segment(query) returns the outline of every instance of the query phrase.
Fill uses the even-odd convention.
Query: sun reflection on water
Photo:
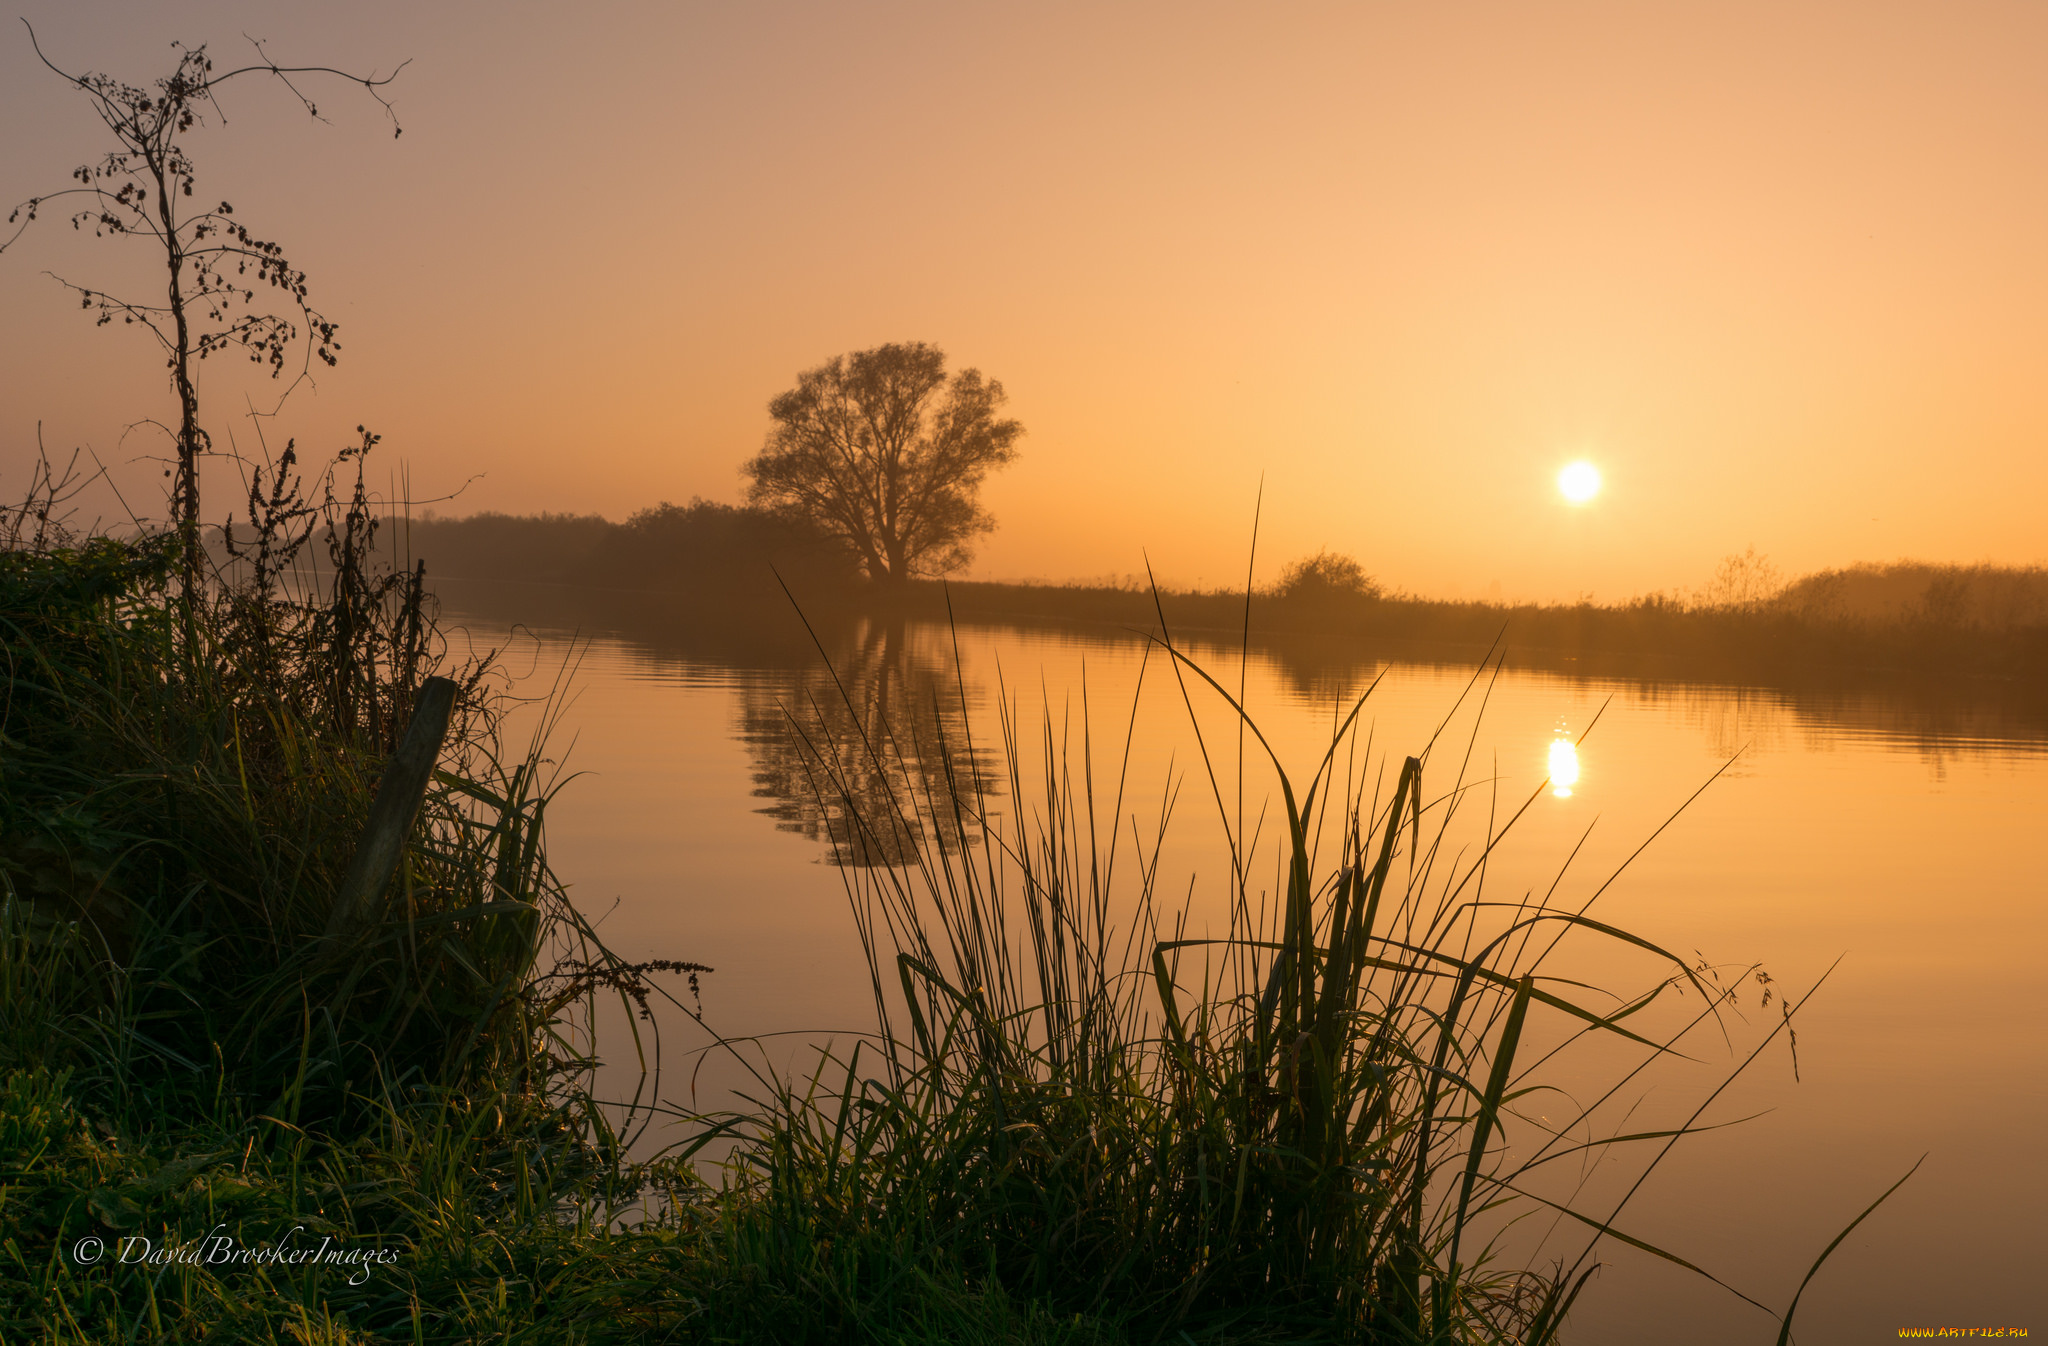
[[[1548,772],[1554,796],[1558,798],[1570,798],[1573,793],[1572,787],[1579,781],[1580,767],[1576,745],[1570,739],[1559,737],[1550,744],[1548,756]]]

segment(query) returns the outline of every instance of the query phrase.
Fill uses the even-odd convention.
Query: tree
[[[902,343],[852,353],[800,374],[797,387],[772,400],[768,409],[774,423],[762,452],[741,469],[751,478],[749,502],[787,511],[827,531],[853,552],[871,580],[896,583],[918,574],[943,574],[968,564],[972,539],[993,529],[994,521],[975,499],[986,473],[1013,460],[1022,424],[996,415],[1007,399],[1000,383],[971,368],[946,377],[944,352],[927,343]]]
[[[87,96],[116,144],[103,158],[73,171],[76,186],[26,200],[7,219],[18,227],[0,246],[3,253],[51,201],[67,200],[74,229],[92,228],[97,237],[143,238],[160,255],[167,283],[160,302],[130,301],[58,278],[104,324],[140,325],[153,335],[166,357],[179,407],[171,506],[183,547],[186,584],[195,583],[199,561],[199,459],[211,443],[200,423],[193,361],[234,350],[280,377],[303,337],[301,377],[315,356],[330,366],[337,358],[336,324],[311,307],[306,273],[292,264],[279,244],[256,237],[225,200],[210,208],[188,207],[198,176],[183,141],[210,108],[225,121],[216,96],[222,86],[242,76],[264,74],[277,78],[316,119],[318,107],[293,83],[293,76],[325,75],[362,86],[391,115],[391,106],[378,91],[396,78],[353,75],[326,66],[280,67],[255,43],[258,61],[218,74],[205,46],[172,45],[178,57],[171,73],[144,90],[102,74],[71,75],[45,57],[30,28],[31,43],[46,67]],[[278,298],[297,320],[258,303],[259,293]]]

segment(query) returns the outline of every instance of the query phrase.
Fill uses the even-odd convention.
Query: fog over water
[[[2037,1321],[2047,1167],[2037,1142],[2048,1070],[2042,864],[2028,840],[2048,804],[2048,735],[2024,699],[1991,691],[1821,687],[1796,690],[1602,680],[1522,667],[1476,683],[1469,663],[1377,660],[1367,650],[1236,653],[1220,643],[1192,648],[1224,685],[1244,684],[1251,713],[1299,780],[1327,745],[1336,706],[1366,690],[1371,752],[1349,760],[1366,789],[1427,742],[1432,826],[1455,783],[1465,786],[1443,850],[1458,870],[1525,801],[1534,801],[1489,859],[1484,884],[1497,901],[1549,894],[1573,908],[1601,892],[1592,914],[1733,978],[1760,964],[1772,980],[1768,1006],[1750,981],[1726,1033],[1685,1039],[1693,1062],[1669,1061],[1636,1078],[1594,1132],[1648,1131],[1682,1123],[1818,980],[1828,981],[1798,1013],[1796,1059],[1781,1033],[1698,1122],[1751,1121],[1683,1139],[1614,1223],[1688,1259],[1765,1303],[1782,1306],[1832,1236],[1925,1153],[1925,1167],[1838,1249],[1801,1301],[1802,1342],[1863,1342],[1918,1324]],[[519,692],[543,693],[570,664],[575,692],[553,744],[572,773],[550,814],[553,861],[613,948],[630,959],[687,958],[715,966],[703,989],[706,1019],[728,1036],[766,1035],[769,1060],[800,1068],[805,1045],[868,1028],[873,1006],[839,865],[894,862],[853,840],[842,808],[818,802],[804,764],[824,752],[858,763],[862,739],[891,724],[927,767],[983,788],[993,827],[1040,806],[1031,786],[1047,714],[1072,766],[1085,722],[1099,782],[1112,782],[1131,725],[1122,830],[1147,836],[1172,801],[1157,890],[1199,932],[1221,933],[1228,855],[1219,818],[1235,812],[1237,738],[1221,703],[1195,695],[1201,741],[1168,664],[1136,634],[855,622],[819,628],[829,665],[794,618],[743,633],[671,625],[583,628],[529,595],[549,625],[514,627],[503,595],[455,586],[448,597],[456,639],[501,649]],[[1577,1342],[1723,1342],[1772,1332],[1764,1314],[1685,1272],[1610,1241],[1573,1322]],[[673,1013],[664,1019],[665,1100],[719,1107],[742,1077],[715,1052],[691,1080],[702,1033]],[[1606,1215],[1652,1152],[1639,1148],[1594,1163],[1560,1162],[1540,1193]],[[1653,958],[1567,940],[1550,972],[1629,996],[1669,975]],[[1637,1062],[1579,1044],[1530,1076],[1565,1091],[1530,1111],[1556,1121]],[[1584,1246],[1583,1228],[1531,1219],[1503,1247],[1569,1261]],[[1243,779],[1248,832],[1273,805],[1271,772],[1252,761]],[[1028,761],[1016,798],[999,749],[1005,707]],[[1224,785],[1213,795],[1200,767],[1206,750]],[[1271,814],[1254,866],[1273,863]]]

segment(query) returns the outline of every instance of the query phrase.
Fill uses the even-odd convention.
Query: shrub
[[[1355,559],[1347,555],[1320,550],[1311,556],[1294,561],[1285,568],[1275,589],[1276,596],[1291,603],[1317,604],[1343,600],[1370,600],[1380,597],[1380,587]]]

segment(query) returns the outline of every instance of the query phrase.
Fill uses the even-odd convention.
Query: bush
[[[1345,601],[1367,601],[1380,597],[1380,588],[1353,557],[1320,549],[1314,555],[1289,563],[1274,591],[1277,598],[1293,604],[1314,605]]]

